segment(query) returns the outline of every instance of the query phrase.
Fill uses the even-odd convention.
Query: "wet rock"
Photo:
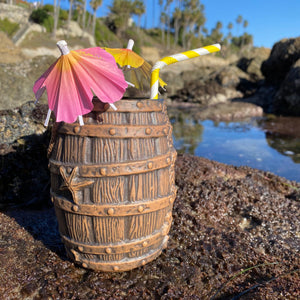
[[[0,294],[5,299],[173,299],[232,299],[233,297],[249,299],[296,299],[299,295],[300,269],[299,250],[300,241],[298,224],[300,203],[299,194],[300,185],[268,173],[245,167],[238,168],[196,157],[186,155],[178,157],[176,164],[176,183],[179,188],[173,211],[173,220],[168,247],[157,259],[140,268],[128,272],[118,273],[102,273],[80,268],[66,258],[59,235],[54,210],[51,206],[29,210],[21,207],[0,212]]]
[[[259,106],[248,103],[242,102],[229,102],[225,103],[220,103],[213,106],[210,106],[204,109],[194,113],[194,116],[198,119],[203,120],[207,120],[207,119],[215,121],[231,122],[235,122],[239,121],[263,116],[263,109]]]
[[[296,37],[298,38],[284,39],[274,44],[270,56],[267,60],[262,63],[261,70],[268,84],[280,85],[289,71],[292,66],[300,57],[300,37]]]
[[[221,69],[217,72],[216,79],[216,80],[222,87],[236,89],[237,87],[240,83],[241,79],[250,80],[250,78],[248,74],[247,74],[237,67],[233,65],[231,65]]]
[[[274,99],[274,112],[280,114],[295,116],[300,116],[300,59],[298,59],[294,65],[290,69],[281,85],[279,90],[276,95]],[[299,58],[300,56],[300,45],[299,47]]]
[[[32,59],[27,59],[20,62],[16,62],[8,64],[4,63],[0,63],[0,87],[1,93],[0,106],[0,110],[13,109],[29,101],[34,101],[35,97],[32,90],[34,83],[45,71],[55,60],[55,58],[51,56],[40,56]],[[46,103],[46,95],[43,95],[39,102]]]
[[[253,81],[258,81],[264,79],[264,77],[261,71],[261,66],[264,60],[265,61],[270,55],[270,50],[266,48],[255,48],[248,52],[250,53],[245,53],[243,57],[238,60],[236,64],[242,71],[248,74]]]
[[[300,163],[300,154],[298,153],[300,148],[300,134],[299,130],[300,126],[300,118],[290,117],[280,117],[274,118],[271,116],[268,118],[266,118],[260,122],[261,127],[265,130],[266,134],[266,139],[270,147],[274,148],[276,150],[284,155],[288,156],[296,163]]]
[[[175,96],[169,97],[173,100],[171,101],[180,102],[198,103],[201,107],[205,107],[217,104],[226,102],[231,99],[236,98],[242,97],[242,94],[237,91],[233,89],[227,88],[224,87],[215,80],[211,80],[204,82],[200,82],[197,80],[186,83],[184,88],[178,91]]]

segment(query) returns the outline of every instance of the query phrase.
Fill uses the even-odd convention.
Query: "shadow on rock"
[[[35,134],[22,137],[17,140],[12,144],[3,149],[7,145],[2,145],[2,149],[4,153],[1,157],[0,179],[1,183],[0,188],[0,208],[3,209],[21,207],[30,207],[35,209],[45,207],[49,207],[50,203],[49,191],[50,185],[50,178],[48,168],[47,150],[50,134],[48,130],[44,134],[40,135]]]
[[[50,134],[47,130],[44,134],[40,135],[35,134],[22,137],[9,146],[3,144],[1,151],[5,153],[1,157],[0,182],[0,209],[7,215],[15,219],[19,225],[29,232],[36,240],[40,240],[46,247],[55,252],[63,259],[65,254],[62,242],[61,242],[56,218],[53,206],[50,200],[50,175],[48,169],[47,149],[49,142]]]

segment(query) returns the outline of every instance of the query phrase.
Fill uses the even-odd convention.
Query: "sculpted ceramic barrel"
[[[55,207],[60,233],[68,254],[74,261],[86,268],[104,271],[126,271],[143,265],[157,257],[166,246],[172,219],[172,209],[176,191],[174,180],[174,166],[176,155],[172,140],[172,129],[166,111],[166,106],[159,100],[123,100],[116,102],[117,112],[95,99],[94,110],[83,118],[86,125],[57,123],[50,146],[49,166],[51,174],[51,196]]]

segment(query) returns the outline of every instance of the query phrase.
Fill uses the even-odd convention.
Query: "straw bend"
[[[159,76],[159,73],[162,68],[168,65],[181,61],[204,55],[211,53],[220,51],[222,45],[218,44],[214,44],[212,45],[211,45],[196,49],[168,56],[160,60],[156,63],[155,64],[152,69],[151,80],[151,94],[150,98],[153,99],[158,99]]]

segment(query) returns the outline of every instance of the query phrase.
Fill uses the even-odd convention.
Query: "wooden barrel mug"
[[[85,125],[61,123],[56,123],[49,149],[49,167],[51,175],[51,198],[54,204],[62,239],[69,257],[85,268],[103,271],[126,271],[143,265],[155,259],[167,245],[168,235],[172,220],[172,208],[176,193],[174,167],[176,155],[172,140],[172,128],[166,112],[166,106],[162,101],[145,99],[122,100],[115,103],[117,112],[94,98],[94,110],[83,117]]]

